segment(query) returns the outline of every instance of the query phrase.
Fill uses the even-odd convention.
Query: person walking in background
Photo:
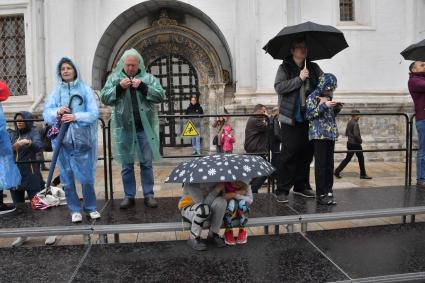
[[[80,201],[77,192],[74,178],[81,183],[83,196],[83,210],[92,219],[96,219],[100,218],[100,214],[97,210],[96,197],[94,186],[96,173],[97,153],[97,120],[99,116],[99,112],[95,94],[82,80],[78,69],[73,61],[67,57],[63,57],[59,62],[55,71],[57,82],[55,88],[45,102],[43,116],[46,123],[53,125],[58,118],[63,123],[70,123],[69,127],[58,156],[58,164],[61,182],[63,185],[69,210],[71,215],[71,221],[74,223],[82,221]],[[70,108],[68,108],[71,96],[79,94],[83,101],[72,100]],[[59,145],[57,139],[53,139],[52,142],[53,150]],[[67,136],[72,138],[65,143]]]
[[[4,82],[0,81],[0,192],[0,216],[14,211],[16,210],[15,205],[5,204],[3,198],[3,191],[16,188],[21,182],[21,176],[19,170],[14,161],[12,147],[7,129],[6,122],[4,115],[3,109],[2,102],[7,100],[10,95],[10,92],[8,86]]]
[[[362,140],[359,126],[358,122],[360,118],[359,111],[354,109],[351,113],[351,118],[347,124],[345,134],[348,138],[347,145],[347,150],[362,150]],[[364,158],[363,152],[359,151],[355,153],[357,157],[360,169],[360,179],[373,179],[369,176],[366,173]],[[344,169],[351,160],[355,152],[348,152],[345,158],[338,166],[335,170],[334,175],[338,178],[342,178],[341,174]]]
[[[204,113],[202,108],[198,101],[198,99],[196,96],[192,96],[191,99],[190,103],[188,107],[185,111],[186,116],[187,115],[201,115]],[[192,147],[193,151],[192,154],[195,155],[200,155],[201,153],[201,138],[199,134],[198,136],[194,137],[191,138]],[[200,135],[201,127],[201,120],[198,118],[192,118],[188,119],[191,120],[194,124]]]
[[[236,139],[235,140],[233,128],[229,124],[225,124],[223,127],[223,129],[222,134],[220,139],[222,147],[223,152],[226,153],[232,153],[233,151],[233,143],[235,143]]]
[[[416,186],[420,188],[425,188],[425,62],[420,61],[416,61],[411,64],[409,68],[410,72],[409,76],[408,85],[409,91],[414,103],[415,111],[416,128],[418,135],[418,142],[419,148],[417,152],[416,163],[417,181]]]
[[[333,193],[333,181],[334,153],[335,141],[338,136],[338,130],[335,117],[342,109],[343,104],[332,100],[333,92],[337,86],[337,79],[333,74],[325,73],[319,78],[319,82],[316,88],[308,97],[306,101],[306,118],[309,122],[309,140],[313,141],[314,147],[315,173],[316,190],[317,198],[317,204],[326,205],[336,204]]]
[[[215,134],[213,140],[213,145],[217,146],[216,147],[216,152],[219,153],[223,152],[222,147],[221,140],[220,138],[222,134],[223,128],[226,122],[226,119],[223,117],[221,116],[217,118],[212,125],[212,126],[214,129]]]
[[[159,81],[152,75],[146,72],[142,56],[134,49],[129,49],[124,52],[101,92],[100,99],[106,105],[112,106],[112,147],[114,160],[120,162],[122,166],[121,176],[124,187],[125,198],[120,205],[120,209],[127,209],[135,205],[136,185],[134,163],[138,161],[140,168],[140,175],[144,197],[144,203],[147,207],[154,208],[158,205],[154,197],[154,178],[152,160],[160,160],[159,143],[159,122],[156,105],[164,101],[165,93]]]
[[[245,135],[244,148],[247,153],[262,155],[263,156],[269,152],[268,131],[268,122],[265,116],[252,116],[248,119],[245,130]],[[253,178],[251,182],[251,188],[253,193],[257,193],[267,178],[267,176],[262,177]],[[254,105],[254,114],[260,114],[267,115],[267,110],[265,106],[261,104]]]
[[[288,202],[288,195],[291,188],[293,187],[294,194],[309,198],[314,198],[315,194],[310,185],[310,164],[313,158],[314,148],[312,143],[308,137],[309,128],[308,123],[305,119],[306,103],[306,98],[316,87],[319,78],[323,72],[317,64],[309,61],[307,56],[308,52],[306,44],[302,38],[292,41],[291,51],[291,55],[282,62],[277,72],[274,87],[278,96],[279,118],[281,125],[281,137],[282,141],[281,152],[281,158],[277,181],[277,187],[275,193],[277,201],[283,203]]]

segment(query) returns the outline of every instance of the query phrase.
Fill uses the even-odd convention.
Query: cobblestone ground
[[[396,162],[370,162],[366,164],[368,174],[374,178],[371,180],[360,180],[359,175],[358,163],[352,161],[342,173],[343,179],[335,179],[334,189],[337,197],[337,189],[351,188],[391,186],[404,185],[404,163]],[[181,193],[181,184],[165,184],[164,180],[179,160],[171,159],[164,159],[161,162],[154,165],[155,181],[155,191],[156,197],[178,197]],[[386,217],[388,218],[366,219],[317,223],[309,225],[309,230],[333,229],[388,224],[401,223],[401,217]],[[187,239],[188,235],[186,232],[179,231],[175,232],[120,234],[120,241],[125,242],[171,240]],[[114,198],[119,199],[123,197],[120,170],[119,166],[113,165],[113,176]],[[97,171],[96,193],[99,199],[104,199],[104,180],[103,167],[99,167]],[[83,244],[82,236],[59,236],[56,245]],[[45,237],[33,237],[24,245],[31,246],[43,245]],[[261,227],[253,227],[248,229],[251,235],[263,234],[265,230]],[[0,247],[7,247],[15,240],[11,238],[0,238]],[[416,221],[425,221],[425,216],[417,214]],[[312,182],[314,187],[314,168],[311,169]],[[295,232],[300,230],[299,225],[295,225]],[[139,188],[137,197],[143,197]],[[267,188],[263,187],[260,191],[267,192]],[[10,201],[9,192],[6,201]],[[286,229],[280,228],[281,233]],[[113,241],[112,234],[110,240]],[[413,185],[416,182],[412,180]]]

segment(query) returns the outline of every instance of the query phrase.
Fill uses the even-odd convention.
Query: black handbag
[[[219,136],[215,135],[212,142],[213,145],[218,145],[218,137]]]

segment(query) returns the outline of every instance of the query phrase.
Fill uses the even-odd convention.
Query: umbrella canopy
[[[284,59],[291,55],[290,49],[294,40],[301,38],[304,40],[308,49],[308,59],[311,60],[329,59],[342,50],[348,47],[348,45],[342,32],[334,27],[326,25],[322,25],[311,22],[306,22],[301,24],[285,27],[262,48],[275,59]]]
[[[400,53],[406,60],[421,61],[425,61],[425,40],[423,40],[419,42],[411,45],[409,46]]]
[[[275,170],[272,165],[260,156],[250,155],[224,154],[217,154],[184,162],[178,165],[165,180],[166,183],[203,183],[226,182],[230,182],[238,180],[246,180],[263,176],[268,176]]]

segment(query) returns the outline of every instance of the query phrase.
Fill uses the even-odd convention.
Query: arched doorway
[[[191,96],[200,96],[198,84],[198,77],[196,72],[192,65],[187,59],[182,56],[174,54],[170,54],[159,58],[149,64],[147,71],[156,76],[159,80],[166,93],[166,100],[161,105],[159,110],[161,114],[174,115],[179,115],[184,114],[185,109],[189,106]],[[181,138],[181,135],[183,123],[178,122],[174,119],[163,119],[160,125],[161,139],[161,144],[164,146],[176,147],[177,146],[190,146],[189,140]]]
[[[181,114],[189,103],[190,94],[199,95],[200,101],[206,114],[215,114],[223,112],[224,100],[224,86],[232,81],[233,71],[229,49],[223,35],[218,28],[208,16],[193,6],[176,0],[165,0],[160,3],[156,1],[146,1],[136,5],[124,12],[112,22],[103,35],[97,47],[93,64],[93,89],[100,89],[106,79],[107,75],[114,67],[124,51],[130,48],[134,48],[142,54],[147,69],[159,78],[168,95],[167,100],[161,107],[161,113],[168,114]],[[182,124],[178,122],[173,125],[168,121],[163,121],[163,127],[164,138],[162,142],[164,146],[189,146],[189,140],[184,140],[180,138]],[[213,120],[204,119],[202,127],[203,150],[213,150],[209,126]],[[184,75],[186,66],[190,67],[190,76]],[[190,87],[185,89],[186,84],[183,80],[189,80]],[[175,80],[179,81],[180,77],[182,81],[174,84]],[[178,72],[179,64],[182,69]],[[172,68],[177,68],[175,73]]]

